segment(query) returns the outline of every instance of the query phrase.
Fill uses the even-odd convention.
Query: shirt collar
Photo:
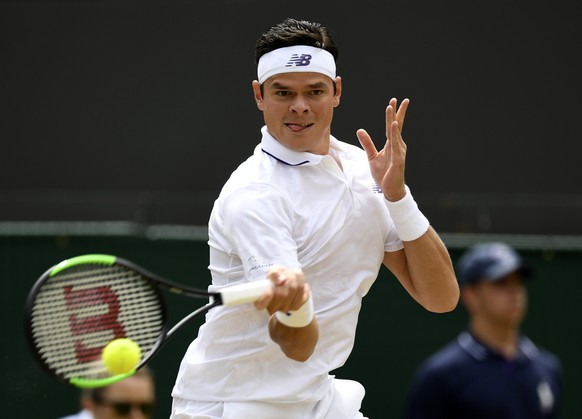
[[[318,155],[306,152],[300,152],[292,150],[286,147],[274,138],[268,131],[266,126],[263,126],[261,130],[262,134],[261,149],[262,151],[284,164],[291,166],[306,166],[319,164],[324,155]]]
[[[500,355],[498,354],[479,341],[468,331],[464,331],[459,335],[457,339],[460,346],[473,357],[477,360],[483,361]],[[524,336],[520,336],[518,344],[518,355],[516,359],[517,361],[525,359],[529,360],[535,357],[539,350],[533,342],[528,338]]]

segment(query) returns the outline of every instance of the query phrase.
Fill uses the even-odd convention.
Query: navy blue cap
[[[520,271],[525,279],[531,277],[532,273],[531,269],[513,248],[504,243],[496,242],[491,243],[483,243],[472,246],[461,256],[457,265],[458,269],[458,280],[460,285],[473,284],[482,281],[495,281],[503,278],[513,272]]]

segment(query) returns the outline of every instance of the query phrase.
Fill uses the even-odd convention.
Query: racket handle
[[[220,291],[223,305],[228,306],[232,306],[255,302],[266,289],[272,286],[272,281],[265,279],[264,280],[254,281],[247,283],[227,287]]]

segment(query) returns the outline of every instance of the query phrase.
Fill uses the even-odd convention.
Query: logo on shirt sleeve
[[[372,185],[372,191],[375,193],[383,193],[381,188],[380,187],[376,182],[373,182]]]
[[[252,256],[248,258],[249,269],[249,273],[255,270],[260,269],[265,269],[269,268],[273,266],[273,262],[270,260],[254,256]]]

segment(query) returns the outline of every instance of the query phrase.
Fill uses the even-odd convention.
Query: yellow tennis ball
[[[138,344],[132,340],[127,338],[119,338],[111,341],[105,346],[102,352],[102,360],[106,368],[110,373],[115,375],[129,372],[136,368],[141,359],[141,350]]]

